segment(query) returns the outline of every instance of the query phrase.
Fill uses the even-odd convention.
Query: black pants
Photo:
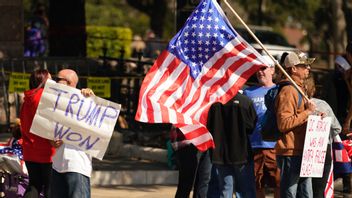
[[[176,193],[175,198],[188,198],[190,193],[194,186],[193,194],[194,198],[202,197],[200,198],[206,197],[211,174],[211,163],[209,153],[209,151],[202,153],[198,152],[197,148],[192,145],[190,145],[175,151],[175,153],[179,170],[179,177],[177,189]]]
[[[327,149],[325,161],[324,167],[323,174],[322,178],[312,178],[313,196],[314,197],[324,197],[324,193],[327,183],[332,163],[331,150],[331,144],[328,144]]]
[[[28,171],[29,177],[29,184],[26,190],[24,197],[27,198],[38,198],[40,193],[43,192],[45,197],[49,197],[49,188],[51,175],[52,163],[39,163],[26,161],[25,163]]]

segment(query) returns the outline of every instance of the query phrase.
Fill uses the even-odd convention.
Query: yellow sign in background
[[[97,96],[105,98],[110,98],[111,94],[111,80],[110,78],[102,77],[88,77],[87,80],[87,87],[92,89]]]
[[[30,74],[22,73],[20,73],[14,72],[10,74],[9,83],[9,91],[10,93],[19,92],[24,92],[25,90],[29,90],[29,82]]]

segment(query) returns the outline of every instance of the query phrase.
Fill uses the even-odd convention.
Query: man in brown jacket
[[[275,148],[276,152],[278,165],[281,170],[280,196],[281,198],[290,197],[313,197],[311,178],[300,178],[300,171],[305,135],[307,120],[309,115],[313,114],[315,107],[313,102],[305,100],[304,98],[293,85],[288,85],[282,87],[275,100],[276,114],[278,127],[282,134],[278,140]],[[304,90],[303,86],[304,80],[308,77],[310,70],[310,66],[314,61],[314,59],[308,58],[303,52],[290,52],[285,59],[285,68],[287,72],[300,88],[302,90]],[[299,102],[300,99],[303,102]]]

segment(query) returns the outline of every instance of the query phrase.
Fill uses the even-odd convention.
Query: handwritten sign
[[[87,87],[92,89],[97,96],[106,98],[110,98],[111,94],[111,80],[110,78],[102,77],[88,77],[87,80]]]
[[[24,92],[24,91],[29,89],[29,82],[30,74],[22,73],[20,73],[14,72],[10,74],[9,81],[9,91],[10,93],[19,92]]]
[[[89,154],[93,157],[100,159],[102,159],[105,153],[120,111],[121,107],[120,105],[104,99],[95,96],[85,97],[82,95],[80,90],[60,84],[58,84],[51,80],[47,80],[46,84],[37,109],[30,131],[35,134],[44,138],[54,140],[61,139],[67,144],[73,145]]]
[[[331,117],[326,117],[323,119],[319,116],[309,116],[307,126],[303,153],[300,173],[300,177],[322,177],[323,173],[326,154],[328,140],[329,140],[330,127],[331,123]]]

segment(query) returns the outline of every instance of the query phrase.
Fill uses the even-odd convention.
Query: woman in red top
[[[44,88],[45,83],[47,79],[51,79],[50,73],[45,69],[38,69],[33,72],[30,77],[30,90],[24,92],[24,102],[22,106],[20,116],[21,124],[21,128],[23,143],[22,145],[23,149],[23,156],[26,166],[28,170],[29,178],[29,184],[26,190],[24,197],[39,197],[40,192],[44,192],[44,196],[48,198],[52,163],[52,157],[54,154],[55,150],[50,144],[49,140],[42,138],[34,134],[30,133],[30,129]]]

